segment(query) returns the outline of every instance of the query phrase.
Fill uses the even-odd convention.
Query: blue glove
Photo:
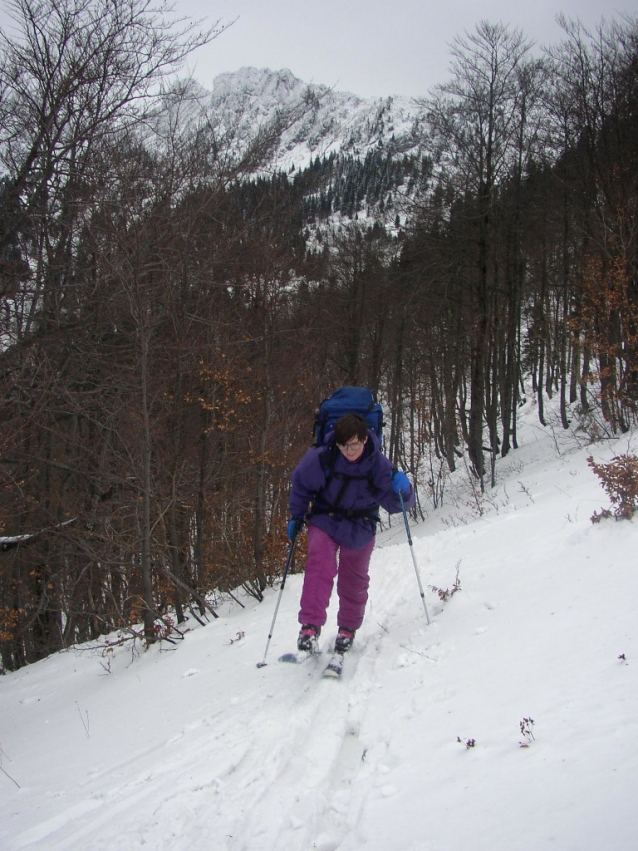
[[[411,485],[406,474],[401,471],[396,471],[392,477],[392,488],[395,494],[399,494],[405,495]]]
[[[295,539],[297,535],[303,524],[303,516],[296,516],[289,521],[287,525],[287,536],[291,544]]]

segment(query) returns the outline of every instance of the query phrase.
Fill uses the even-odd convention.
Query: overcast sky
[[[362,96],[423,95],[435,84],[448,79],[449,45],[456,36],[472,30],[480,19],[516,27],[538,44],[556,43],[562,39],[562,32],[554,20],[559,11],[594,28],[603,17],[609,20],[625,14],[638,18],[638,0],[483,0],[307,0],[175,0],[176,12],[194,18],[205,18],[209,21],[236,22],[209,45],[199,51],[191,65],[195,78],[208,89],[216,75],[246,66],[264,67],[276,70],[287,68],[306,83],[323,84]]]

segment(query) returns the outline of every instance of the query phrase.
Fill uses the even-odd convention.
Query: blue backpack
[[[342,416],[349,413],[357,413],[365,418],[369,428],[382,440],[383,426],[383,412],[382,407],[374,398],[369,389],[355,386],[344,386],[335,391],[331,396],[323,401],[315,413],[314,433],[315,445],[320,446],[328,442],[337,420]]]

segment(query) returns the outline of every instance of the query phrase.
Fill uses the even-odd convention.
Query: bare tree
[[[556,144],[563,153],[559,169],[565,200],[565,221],[563,245],[563,303],[564,325],[581,332],[572,342],[572,334],[564,334],[560,360],[562,397],[569,370],[578,378],[579,360],[566,356],[569,341],[576,355],[582,347],[583,388],[591,378],[589,350],[594,352],[598,362],[597,376],[601,385],[603,413],[613,429],[625,430],[636,408],[638,351],[636,347],[638,316],[634,291],[638,253],[635,224],[636,210],[636,130],[635,111],[638,46],[636,22],[628,19],[626,24],[601,22],[595,32],[589,32],[580,22],[560,18],[566,39],[550,52],[553,84],[548,102]]]
[[[428,102],[430,131],[438,145],[441,166],[438,179],[453,181],[457,192],[466,199],[467,239],[473,246],[468,254],[467,285],[475,318],[472,330],[468,450],[475,473],[483,485],[485,470],[483,451],[483,435],[486,401],[492,295],[496,282],[495,247],[495,209],[499,185],[508,176],[520,149],[519,137],[521,122],[520,69],[531,46],[518,30],[509,31],[505,26],[481,22],[473,33],[455,40],[452,49],[452,79],[438,88],[433,98]]]
[[[178,70],[191,51],[214,37],[214,27],[198,33],[194,24],[175,24],[144,0],[16,0],[9,5],[14,31],[0,33],[0,167],[4,173],[0,206],[0,276],[6,297],[3,315],[3,391],[14,385],[17,391],[9,396],[3,392],[2,427],[15,435],[10,456],[4,459],[5,495],[11,507],[6,517],[6,531],[29,524],[38,529],[58,526],[86,501],[91,505],[101,492],[85,453],[92,425],[74,399],[84,382],[75,344],[91,325],[80,284],[84,271],[77,257],[82,231],[99,188],[109,177],[107,152],[121,132],[158,113],[163,82]],[[17,553],[38,567],[20,571],[20,589],[7,580],[9,620],[15,615],[11,656],[24,662],[55,649],[62,641],[62,597],[75,598],[65,571],[72,562],[79,582],[88,572],[82,557],[70,557],[67,545],[59,539],[53,556],[51,537],[43,536],[28,553]],[[43,625],[38,638],[34,627]]]

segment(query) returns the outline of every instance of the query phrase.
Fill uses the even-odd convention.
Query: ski
[[[330,678],[339,679],[342,675],[344,660],[344,653],[334,653],[331,657],[323,673],[323,677]]]
[[[321,649],[317,649],[313,651],[302,651],[285,653],[279,657],[278,661],[280,662],[294,664],[302,664],[307,660],[321,655]]]

